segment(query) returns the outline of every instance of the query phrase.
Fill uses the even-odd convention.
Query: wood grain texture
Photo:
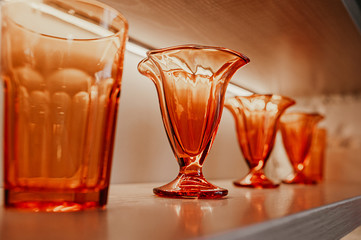
[[[233,49],[242,52],[251,59],[251,63],[237,73],[232,81],[256,92],[269,92],[293,96],[341,93],[340,94],[361,92],[361,69],[358,65],[361,61],[361,35],[357,30],[341,1],[337,0],[321,1],[308,0],[304,1],[285,1],[219,0],[202,0],[198,1],[180,0],[102,0],[106,3],[114,7],[124,14],[129,21],[131,37],[150,46],[157,48],[190,43],[221,46]]]
[[[349,199],[303,212],[291,215],[286,217],[255,225],[247,228],[243,228],[220,235],[209,238],[210,239],[218,239],[229,240],[234,239],[243,240],[273,239],[275,240],[282,239],[296,240],[313,239],[339,239],[356,228],[361,225],[361,196]]]
[[[358,184],[334,183],[311,186],[295,186],[283,185],[277,189],[259,190],[253,189],[237,188],[232,185],[230,180],[213,182],[219,186],[228,188],[230,192],[228,198],[217,200],[171,199],[155,197],[152,193],[152,188],[161,185],[160,183],[111,185],[109,203],[106,210],[98,210],[74,213],[33,213],[0,208],[0,239],[136,239],[179,239],[200,238],[223,239],[337,239],[360,225],[361,213],[361,190]]]

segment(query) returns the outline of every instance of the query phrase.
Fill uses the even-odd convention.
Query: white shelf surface
[[[193,199],[179,199],[161,198],[153,195],[152,188],[161,185],[156,183],[111,185],[107,208],[103,210],[90,210],[81,212],[63,213],[28,212],[11,209],[0,208],[0,239],[105,239],[187,239],[191,238],[232,239],[339,239],[357,227],[361,225],[361,186],[356,183],[329,182],[311,186],[297,185],[282,185],[277,189],[251,189],[234,187],[229,179],[211,182],[230,190],[227,198],[215,200]]]

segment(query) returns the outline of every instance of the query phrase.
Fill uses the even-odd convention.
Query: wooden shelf
[[[313,186],[291,185],[282,185],[277,189],[262,190],[254,189],[237,188],[232,185],[230,180],[212,181],[218,185],[229,189],[229,195],[226,199],[214,200],[180,199],[172,199],[156,197],[152,193],[152,188],[161,185],[153,183],[112,185],[110,190],[108,206],[106,210],[92,210],[83,212],[67,213],[36,213],[19,211],[12,209],[0,208],[0,239],[138,239],[184,239],[202,237],[214,239],[338,239],[361,225],[361,188],[359,184],[345,183],[325,183]]]

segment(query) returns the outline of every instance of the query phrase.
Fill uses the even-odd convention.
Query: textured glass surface
[[[294,183],[311,184],[315,182],[310,179],[306,178],[303,172],[305,165],[305,161],[310,149],[314,132],[316,128],[318,122],[324,118],[321,115],[316,113],[312,114],[302,113],[290,113],[283,115],[280,121],[280,128],[285,149],[294,171],[287,179],[282,182],[287,183]]]
[[[327,143],[327,130],[324,128],[316,128],[315,132],[314,132],[310,149],[305,161],[305,166],[303,172],[306,178],[311,180],[317,183],[322,181],[323,179],[324,172],[325,150]]]
[[[238,186],[261,188],[273,188],[279,186],[265,176],[263,169],[273,148],[279,118],[286,109],[295,103],[292,99],[277,95],[260,95],[257,94],[244,97],[238,96],[226,99],[225,106],[230,110],[234,117],[236,124],[236,130],[239,144],[250,170],[249,174],[245,177],[233,183]]]
[[[104,206],[107,199],[114,135],[121,80],[124,50],[127,32],[127,22],[118,12],[101,4],[92,4],[85,1],[37,1],[16,1],[4,3],[2,8],[1,74],[4,83],[5,101],[5,136],[4,140],[5,184],[5,205],[15,207],[49,211],[74,211],[86,208]]]
[[[211,184],[204,179],[202,172],[203,163],[213,142],[221,117],[226,89],[231,77],[240,67],[249,62],[248,58],[236,52],[222,48],[187,45],[152,51],[148,52],[148,57],[139,64],[138,68],[141,73],[153,80],[157,89],[163,121],[170,144],[180,166],[180,171],[178,177],[167,185],[154,189],[155,193],[160,196],[177,197],[217,198],[227,194],[227,190],[218,187]]]

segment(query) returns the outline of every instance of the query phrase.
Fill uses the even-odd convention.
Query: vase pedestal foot
[[[309,179],[305,176],[302,174],[293,174],[286,179],[282,181],[282,183],[289,184],[301,184],[310,185],[317,184],[317,181],[310,179]]]
[[[169,183],[163,186],[159,187],[153,189],[153,192],[157,195],[162,197],[179,198],[205,198],[209,199],[216,198],[220,198],[225,196],[228,194],[228,190],[216,186],[210,183],[202,176],[198,176],[181,174],[176,179]]]
[[[260,173],[250,172],[247,176],[241,179],[234,181],[233,184],[240,187],[246,187],[263,189],[264,188],[275,188],[279,187],[279,183],[275,183],[266,177],[263,172]]]

